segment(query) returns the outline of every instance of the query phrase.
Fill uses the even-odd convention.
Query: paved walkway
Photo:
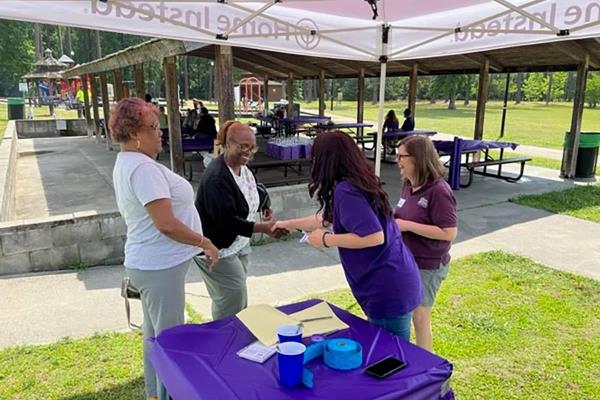
[[[495,248],[523,255],[555,268],[600,279],[600,247],[596,246],[600,233],[600,224],[520,206],[506,201],[517,195],[565,189],[574,186],[573,182],[559,179],[555,170],[527,166],[525,178],[515,184],[491,178],[477,177],[470,188],[456,192],[459,209],[459,235],[452,251],[454,258]],[[7,277],[0,277],[0,292],[4,301],[0,310],[0,323],[3,328],[0,337],[0,348],[16,345],[53,342],[65,336],[82,337],[99,332],[127,330],[123,302],[119,295],[122,266],[92,268],[82,271]],[[114,210],[110,174],[116,153],[106,151],[104,146],[85,138],[35,139],[20,148],[25,163],[38,172],[22,175],[17,185],[37,189],[38,196],[44,198],[47,213],[54,215],[79,207]],[[284,304],[310,294],[347,286],[335,250],[318,251],[291,240],[254,247],[248,283],[251,303]],[[206,316],[210,316],[210,300],[199,274],[193,268],[188,275],[187,300],[197,311]],[[392,201],[396,201],[400,188],[397,167],[386,163],[381,173]],[[55,161],[59,152],[61,158],[68,160],[69,169],[64,169]],[[138,303],[134,301],[133,318],[139,321],[141,314]],[[70,171],[87,174],[85,180],[72,175]],[[53,150],[56,157],[45,157]],[[98,197],[102,190],[109,197]],[[54,194],[63,192],[63,197]],[[31,198],[32,203],[40,199]]]

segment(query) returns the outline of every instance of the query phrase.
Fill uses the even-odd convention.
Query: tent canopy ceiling
[[[127,1],[122,0],[1,0],[0,5],[0,18],[64,25],[211,44],[226,44],[236,47],[327,58],[377,62],[382,55],[391,60],[410,60],[487,51],[511,47],[589,38],[600,36],[600,0],[422,0],[418,1],[382,0],[285,0],[251,1],[229,0],[222,2],[203,0],[172,1],[164,0]],[[382,44],[383,30],[388,32],[387,51]],[[378,17],[372,20],[375,6]]]

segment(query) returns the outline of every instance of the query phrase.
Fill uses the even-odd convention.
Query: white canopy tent
[[[166,38],[340,59],[380,62],[379,130],[375,170],[380,171],[383,110],[387,61],[471,53],[501,48],[600,36],[600,0],[421,0],[417,2],[396,0],[280,0],[258,1],[228,0],[184,0],[180,1],[158,0],[134,1],[116,0],[1,0],[0,5],[0,18],[95,29]]]

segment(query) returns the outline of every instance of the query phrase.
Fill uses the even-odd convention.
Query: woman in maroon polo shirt
[[[419,267],[424,293],[420,306],[412,313],[417,345],[430,351],[432,347],[431,314],[436,295],[443,279],[447,276],[450,259],[450,247],[457,234],[457,222],[456,201],[450,187],[443,177],[444,171],[432,142],[427,137],[414,135],[406,138],[399,142],[397,160],[404,182],[400,197],[395,210],[394,216],[405,243],[412,252]]]
[[[348,135],[338,131],[319,134],[313,143],[313,155],[314,159],[309,192],[320,204],[320,210],[315,214],[302,218],[276,222],[274,228],[297,229],[309,232],[308,243],[315,248],[338,247],[341,263],[350,288],[371,323],[389,331],[408,341],[410,337],[410,324],[413,310],[420,303],[422,292],[417,266],[413,257],[402,241],[401,235],[394,221],[392,208],[387,195],[368,162],[355,143]]]

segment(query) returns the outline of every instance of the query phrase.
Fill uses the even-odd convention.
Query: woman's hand
[[[272,231],[274,231],[278,229],[284,229],[288,231],[290,231],[292,227],[290,225],[289,220],[282,220],[278,221],[275,221],[271,228]]]
[[[210,262],[209,269],[210,272],[213,272],[219,257],[219,251],[205,235],[201,242],[201,249],[202,247],[206,256]]]
[[[323,241],[324,237],[323,236],[325,231],[322,229],[316,229],[310,233],[308,237],[307,241],[311,246],[315,248],[320,249],[325,247]]]

